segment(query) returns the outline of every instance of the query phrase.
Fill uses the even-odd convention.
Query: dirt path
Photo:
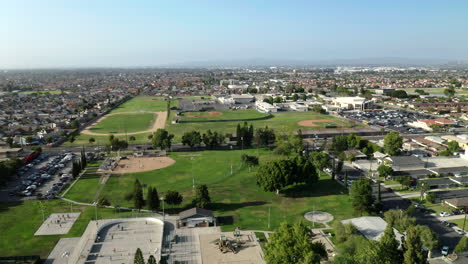
[[[133,135],[145,133],[151,133],[155,131],[160,128],[164,128],[165,126],[167,115],[167,111],[162,111],[164,112],[123,112],[111,114],[108,114],[100,118],[95,122],[82,131],[81,130],[81,134],[100,136],[112,135],[116,136]],[[136,113],[150,113],[157,114],[157,117],[151,128],[147,129],[147,130],[135,132],[121,133],[97,133],[90,131],[90,127],[91,128],[101,121],[105,119],[109,116],[123,114],[134,114]]]

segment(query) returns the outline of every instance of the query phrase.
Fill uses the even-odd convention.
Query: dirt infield
[[[147,171],[161,169],[173,165],[176,161],[168,157],[135,157],[131,156],[127,158],[129,159],[124,159],[120,160],[118,164],[112,173],[131,173]]]
[[[165,99],[159,98],[155,98],[151,99],[146,99],[143,101],[162,101]]]
[[[341,124],[339,124],[332,120],[305,120],[298,122],[298,125],[306,127],[318,127],[319,125],[315,123],[331,123],[338,126],[341,126]]]
[[[101,136],[112,135],[116,136],[133,135],[145,133],[151,133],[155,131],[160,128],[164,128],[165,126],[167,115],[167,111],[162,111],[164,112],[123,112],[105,115],[98,119],[97,121],[90,125],[85,129],[80,132],[80,133],[88,135]],[[90,131],[90,127],[91,128],[109,116],[121,114],[134,114],[137,113],[150,113],[157,114],[157,117],[151,128],[148,129],[143,131],[124,133],[97,133]]]
[[[207,114],[196,114],[198,115],[190,114],[184,116],[186,117],[193,118],[208,117],[212,117],[222,115],[222,113],[220,112],[204,112]]]

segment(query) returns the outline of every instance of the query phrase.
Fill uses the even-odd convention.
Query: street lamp
[[[195,184],[193,170],[193,165],[194,157],[192,157],[190,158],[191,162],[191,168],[192,178],[192,182],[193,186],[192,187],[194,191],[195,188]]]

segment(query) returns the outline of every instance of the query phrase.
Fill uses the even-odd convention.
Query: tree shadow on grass
[[[241,208],[253,206],[259,206],[267,204],[267,202],[263,201],[250,201],[252,202],[234,203],[211,203],[209,207],[209,209],[211,209],[215,211],[221,211],[219,212],[226,211],[234,211]]]
[[[348,190],[335,181],[330,179],[325,179],[311,184],[301,184],[293,185],[288,187],[284,190],[282,192],[285,197],[296,198],[311,197],[315,197],[332,195],[347,194]]]
[[[19,206],[23,204],[23,201],[11,201],[7,202],[0,202],[0,213],[5,212],[3,211],[7,211],[11,208],[9,207],[14,207]]]

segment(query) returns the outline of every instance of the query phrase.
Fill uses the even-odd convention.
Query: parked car
[[[461,235],[463,235],[467,233],[461,229],[457,229],[459,228],[455,229],[455,233],[456,232]]]
[[[443,256],[447,256],[449,251],[449,247],[447,246],[443,246],[441,252],[441,253]]]
[[[442,217],[446,217],[451,216],[451,214],[447,212],[444,211],[440,213],[441,218]]]

